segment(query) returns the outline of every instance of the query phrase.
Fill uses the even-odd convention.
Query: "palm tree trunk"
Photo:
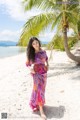
[[[76,56],[71,53],[69,49],[68,44],[67,32],[67,28],[65,26],[63,29],[63,34],[64,42],[64,46],[66,53],[70,59],[73,59],[71,60],[78,62],[76,63],[80,64],[80,56]]]

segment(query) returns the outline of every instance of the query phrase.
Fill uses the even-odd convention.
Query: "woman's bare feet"
[[[47,120],[47,118],[45,114],[44,115],[43,107],[41,106],[39,106],[40,114],[42,118],[42,120]]]
[[[47,120],[47,118],[45,114],[43,113],[41,113],[41,116],[43,120]]]

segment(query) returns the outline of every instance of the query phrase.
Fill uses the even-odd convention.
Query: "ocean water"
[[[5,46],[0,46],[0,59],[3,58],[16,55],[21,53],[26,52],[26,47],[13,46],[3,47]]]

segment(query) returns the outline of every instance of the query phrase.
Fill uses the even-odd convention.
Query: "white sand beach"
[[[80,66],[78,66],[72,61],[68,58],[65,52],[55,51],[54,49],[53,54],[53,60],[52,58],[49,62],[50,67],[49,68],[47,80],[46,91],[45,98],[46,96],[46,103],[44,107],[44,111],[47,117],[47,120],[80,120]],[[3,113],[7,113],[7,120],[41,120],[40,115],[39,117],[39,112],[33,113],[29,105],[29,101],[32,89],[32,85],[33,81],[32,76],[31,77],[28,69],[25,64],[26,60],[26,55],[25,53],[21,53],[21,54],[11,57],[3,58],[5,59],[0,59],[0,114]],[[49,58],[50,55],[50,51],[49,50],[46,51]]]

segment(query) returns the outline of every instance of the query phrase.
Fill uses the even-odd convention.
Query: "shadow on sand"
[[[61,118],[64,116],[65,108],[66,107],[62,106],[57,107],[49,106],[45,105],[44,107],[44,111],[47,117],[47,119],[56,118],[60,119]],[[32,114],[39,114],[39,112],[35,112]]]
[[[78,66],[74,64],[71,64],[71,65],[70,64],[65,64],[65,63],[58,63],[58,64],[53,64],[52,66],[50,66],[49,70],[53,70],[53,72],[50,73],[48,73],[48,77],[55,77],[55,76],[59,76],[64,74],[71,74],[72,73],[72,74],[75,73],[75,71],[77,72],[78,71],[80,70],[80,66]],[[76,71],[76,70],[78,70]]]

